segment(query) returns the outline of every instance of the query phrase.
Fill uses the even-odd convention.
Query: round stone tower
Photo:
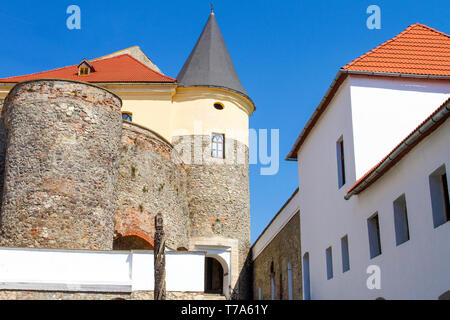
[[[249,117],[256,108],[248,96],[239,79],[219,28],[214,13],[212,12],[198,41],[177,78],[179,86],[173,99],[172,143],[186,164],[187,180],[187,193],[189,202],[191,250],[203,250],[207,252],[207,258],[214,259],[221,264],[224,277],[223,292],[226,296],[241,299],[251,299],[249,275],[250,223],[249,177],[249,152],[248,143]],[[206,274],[205,279],[215,279],[215,274]],[[223,260],[230,253],[230,264]]]
[[[1,245],[13,247],[111,250],[113,243],[116,191],[120,154],[122,123],[120,98],[106,90],[86,83],[60,80],[37,80],[17,84],[11,91],[5,101],[3,112],[8,135],[3,202],[1,214]]]

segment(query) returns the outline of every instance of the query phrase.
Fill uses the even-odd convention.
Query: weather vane
[[[212,13],[214,9],[214,7],[213,3],[210,3],[211,11]]]

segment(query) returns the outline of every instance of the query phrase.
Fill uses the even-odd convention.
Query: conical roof
[[[209,86],[227,88],[238,92],[247,95],[240,81],[219,28],[214,14],[212,11],[201,35],[189,57],[185,63],[177,78],[178,82],[183,86]]]

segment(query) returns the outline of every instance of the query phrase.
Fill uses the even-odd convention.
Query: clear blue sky
[[[299,133],[320,101],[340,67],[404,30],[409,25],[419,22],[446,33],[450,34],[450,0],[370,1],[303,1],[297,0],[285,1],[265,0],[243,1],[221,1],[214,1],[216,17],[243,85],[257,105],[257,110],[251,118],[250,125],[254,129],[267,128],[280,128],[280,172],[273,176],[261,176],[257,165],[250,168],[252,229],[252,242],[256,239],[267,224],[298,186],[297,163],[283,161]],[[26,74],[76,64],[84,58],[94,58],[138,44],[168,76],[176,77],[197,39],[209,15],[209,1],[97,0],[93,1],[77,0],[59,1],[7,1],[0,8],[0,38],[2,42],[0,53],[1,62],[0,77]],[[66,28],[66,8],[72,4],[80,5],[82,12],[82,30],[72,32]],[[382,30],[370,30],[366,28],[367,7],[373,3],[381,7]]]

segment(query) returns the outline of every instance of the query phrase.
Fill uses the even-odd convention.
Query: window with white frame
[[[225,152],[224,154],[225,148],[225,138],[224,134],[220,134],[214,133],[212,135],[211,155],[211,157],[218,158],[222,158],[222,160],[225,156]]]
[[[433,172],[429,177],[430,190],[432,206],[432,212],[434,228],[436,228],[445,223],[450,221],[450,207],[448,182],[445,165],[443,165]]]

